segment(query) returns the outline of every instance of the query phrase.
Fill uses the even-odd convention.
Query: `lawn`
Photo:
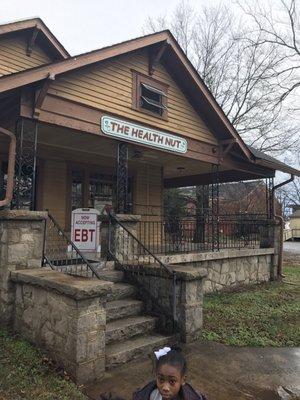
[[[285,266],[283,272],[285,276],[283,283],[273,282],[253,286],[250,288],[238,290],[232,293],[213,294],[205,296],[204,303],[204,321],[203,338],[207,340],[219,342],[230,345],[241,346],[272,346],[276,347],[285,346],[300,346],[300,264],[291,266]]]
[[[0,400],[83,400],[87,399],[74,384],[67,377],[62,370],[57,370],[42,353],[25,341],[17,337],[10,336],[4,331],[0,329]]]

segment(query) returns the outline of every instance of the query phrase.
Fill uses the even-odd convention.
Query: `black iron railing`
[[[94,277],[100,279],[99,273],[95,265],[87,260],[86,258],[72,241],[68,237],[55,219],[51,214],[49,214],[45,224],[45,231],[43,255],[43,264],[44,266],[48,265],[53,269],[61,272],[76,276]]]
[[[118,265],[126,272],[130,272],[130,277],[138,286],[143,286],[142,291],[145,292],[148,297],[152,299],[154,305],[158,302],[153,296],[153,292],[147,289],[137,277],[142,275],[146,278],[147,276],[156,277],[167,277],[172,285],[172,297],[170,309],[160,307],[163,313],[171,318],[172,322],[172,331],[176,332],[177,317],[176,304],[176,272],[170,268],[167,264],[163,263],[143,242],[120,221],[114,215],[110,214],[109,217],[109,254]],[[147,271],[146,274],[146,266],[151,264],[151,272]]]
[[[149,217],[139,222],[136,235],[139,241],[142,242],[149,251],[154,254],[163,254],[207,251],[217,251],[221,249],[234,248],[256,248],[260,247],[268,234],[268,230],[272,222],[263,215],[249,215],[245,214],[231,215],[220,215],[214,219],[208,214],[203,216],[192,216],[180,218],[172,218],[164,219],[159,217],[154,220]]]

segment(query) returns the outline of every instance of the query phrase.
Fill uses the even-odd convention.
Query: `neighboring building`
[[[289,229],[293,230],[292,231],[292,237],[295,238],[300,238],[300,208],[299,206],[295,206],[295,210],[291,216],[290,215],[289,224]]]

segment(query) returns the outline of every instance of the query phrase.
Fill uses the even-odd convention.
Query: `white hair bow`
[[[171,351],[171,348],[169,347],[165,347],[161,349],[158,349],[160,350],[154,352],[155,356],[156,356],[157,360],[161,357],[165,355],[170,351]]]

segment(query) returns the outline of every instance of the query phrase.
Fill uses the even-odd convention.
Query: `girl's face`
[[[178,367],[167,364],[162,364],[157,370],[156,375],[156,379],[157,387],[161,395],[163,400],[172,400],[176,398],[179,392],[181,387],[185,382],[185,377],[181,373],[180,369]]]

